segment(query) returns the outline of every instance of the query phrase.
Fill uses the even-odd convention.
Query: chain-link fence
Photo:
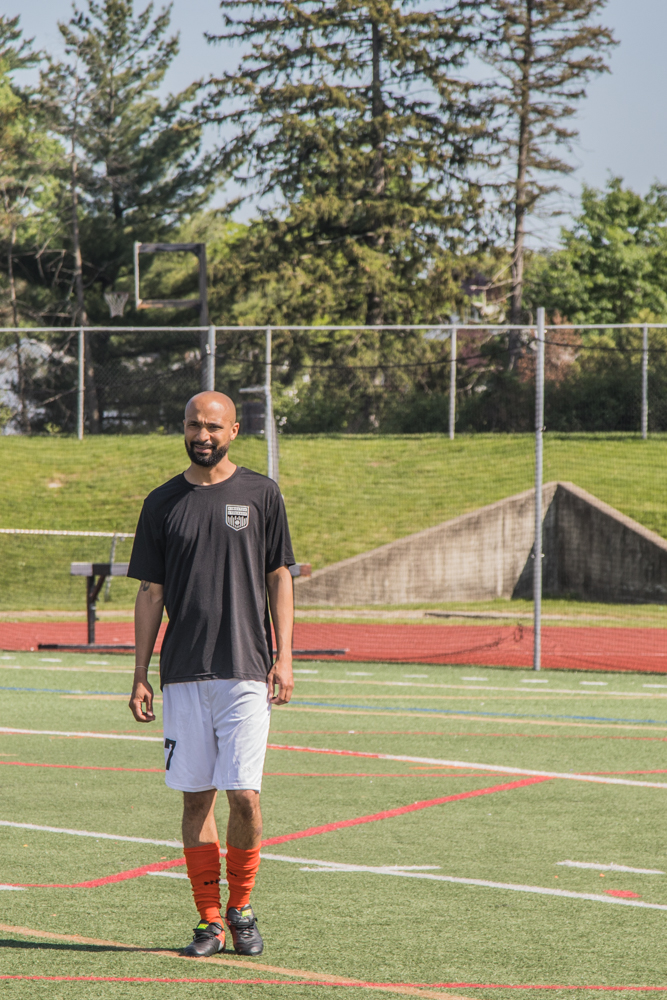
[[[541,645],[542,665],[663,669],[663,609],[667,602],[667,463],[664,398],[666,327],[653,324],[610,327],[546,326],[513,329],[446,325],[413,327],[129,328],[6,332],[0,369],[6,463],[19,462],[23,474],[0,483],[0,524],[3,529],[47,529],[132,533],[144,495],[183,469],[182,414],[186,399],[204,385],[226,391],[240,408],[242,435],[233,445],[233,461],[277,479],[286,502],[298,562],[313,564],[313,576],[296,579],[299,648],[346,649],[348,658],[530,666]],[[108,559],[105,539],[0,534],[0,605],[5,608],[75,608],[82,595],[80,583],[69,578],[69,561]],[[114,579],[107,607],[131,605],[132,582]],[[114,557],[127,559],[127,539]],[[28,450],[20,431],[34,434]]]
[[[160,429],[171,432],[180,428],[183,402],[202,386],[226,390],[238,403],[254,404],[256,427],[263,419],[256,409],[268,399],[263,387],[271,385],[271,399],[280,433],[526,432],[532,430],[534,397],[534,327],[513,329],[481,326],[317,327],[115,327],[86,329],[3,330],[0,350],[0,416],[6,433],[142,433]],[[667,412],[663,401],[667,387],[667,329],[659,325],[591,326],[547,326],[545,420],[550,431],[657,432],[667,430]],[[250,429],[252,404],[245,407],[246,429]]]

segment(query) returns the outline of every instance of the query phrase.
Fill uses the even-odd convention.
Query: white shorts
[[[163,693],[165,777],[167,786],[180,791],[195,792],[210,790],[254,789],[260,792],[270,718],[270,704],[267,683],[257,681],[216,679],[164,685]]]

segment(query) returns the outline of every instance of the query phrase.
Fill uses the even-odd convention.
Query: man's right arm
[[[164,606],[164,590],[162,585],[142,580],[135,603],[135,670],[133,688],[129,706],[136,720],[140,722],[150,722],[156,720],[152,709],[153,697],[153,689],[147,679],[148,669],[162,619]]]

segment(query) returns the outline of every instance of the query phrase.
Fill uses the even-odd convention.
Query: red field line
[[[319,772],[264,772],[264,776],[278,776],[326,778],[356,778],[360,777],[377,778],[423,778],[437,776],[451,778],[488,777],[490,772],[479,772],[451,773],[450,769],[441,768],[434,770],[425,768],[421,773],[415,773],[416,769],[409,772],[399,773],[375,773],[357,772],[343,773],[331,772],[327,773]],[[634,773],[654,773],[652,772],[630,772]]]
[[[264,776],[318,777],[333,778],[355,778],[359,777],[380,778],[408,778],[442,776],[459,778],[472,777],[488,777],[490,772],[476,772],[450,773],[450,769],[440,768],[436,770],[429,768],[423,768],[401,773],[329,772],[263,772]],[[132,768],[35,762],[5,761],[0,760],[0,766],[13,766],[43,768],[70,769],[138,773],[164,773],[164,768]],[[667,773],[660,771],[634,772],[600,772],[605,773]],[[423,773],[414,773],[420,769]]]
[[[415,803],[370,815],[309,828],[303,831],[272,838],[262,841],[262,846],[276,845],[288,841],[313,836],[340,829],[385,819],[421,810],[446,803],[498,792],[505,791],[549,780],[551,778],[535,777],[524,779],[486,788],[451,795]]]
[[[617,985],[532,984],[508,984],[488,983],[452,982],[450,983],[415,983],[409,984],[416,988],[428,988],[432,989],[443,988],[501,989],[508,990],[557,990],[580,991],[667,991],[667,986]]]
[[[251,985],[287,985],[358,986],[360,983],[334,983],[309,979],[303,980],[213,977],[202,978],[184,977],[113,976],[105,976],[81,975],[77,976],[57,975],[17,974],[0,974],[0,980],[22,981],[69,982],[101,982],[139,983],[190,984],[206,984],[217,983]],[[364,988],[372,988],[372,984],[364,984]]]
[[[603,775],[647,774],[663,774],[667,773],[667,769],[653,769],[651,770],[638,770],[616,771],[607,771],[585,772],[584,773]]]
[[[278,985],[291,986],[314,985],[332,987],[346,987],[389,990],[393,988],[404,989],[436,989],[455,988],[478,989],[530,990],[607,991],[667,991],[667,986],[615,985],[531,984],[509,984],[454,982],[448,983],[403,983],[378,982],[338,979],[334,982],[328,980],[306,979],[277,979],[206,977],[91,976],[42,975],[34,974],[0,974],[0,981],[88,982],[158,983],[171,984],[205,984],[218,983],[246,985]]]
[[[101,886],[136,878],[150,873],[184,865],[185,857],[153,863],[117,873],[97,879],[71,884],[20,883],[4,883],[24,888],[96,888]]]
[[[386,819],[447,803],[522,787],[551,780],[543,777],[530,777],[508,783],[418,802],[369,815],[335,822],[276,837],[264,839],[261,846],[272,846],[290,841],[309,837],[345,828]],[[95,888],[106,885],[140,877],[153,872],[184,865],[186,858],[179,858],[142,866],[97,879],[71,884],[17,883],[4,883],[21,888]]]
[[[33,762],[6,761],[0,761],[0,766],[14,766],[44,768],[69,769],[121,772],[144,773],[163,773],[164,768],[133,768],[102,766],[82,765],[49,763]]]
[[[400,625],[313,623],[296,623],[294,639],[295,647],[308,649],[346,648],[346,655],[335,659],[350,661],[364,661],[530,667],[532,663],[533,629],[519,625],[449,625],[432,623]],[[667,673],[667,630],[662,628],[571,627],[544,625],[542,633],[542,663],[545,668]],[[86,627],[84,623],[56,622],[0,623],[0,648],[11,650],[37,650],[39,643],[85,643]],[[110,646],[133,642],[133,624],[101,622],[98,626],[97,642]],[[163,625],[158,642],[158,649],[164,632]]]
[[[575,740],[626,740],[667,742],[667,737],[655,737],[602,734],[598,735],[584,734],[554,733],[509,733],[463,732],[459,731],[455,732],[416,730],[378,730],[356,729],[352,732],[357,735],[376,735],[427,736],[449,737],[454,736],[488,738],[566,739]],[[273,734],[298,735],[348,735],[351,731],[347,729],[327,730],[280,730],[274,729]]]

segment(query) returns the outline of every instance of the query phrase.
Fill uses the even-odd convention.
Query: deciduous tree
[[[498,75],[494,89],[504,122],[501,151],[513,175],[505,205],[511,219],[512,237],[512,273],[510,321],[518,324],[524,320],[523,304],[524,260],[527,219],[547,196],[558,190],[557,176],[571,173],[573,165],[562,153],[569,150],[578,134],[572,120],[579,103],[585,95],[585,84],[591,77],[607,71],[606,54],[614,42],[611,30],[599,23],[598,17],[608,0],[490,0],[482,5],[488,39],[486,57]],[[515,337],[510,356],[515,359],[518,342]]]
[[[248,234],[253,243],[244,278],[253,284],[262,270],[277,276],[285,265],[293,275],[314,270],[320,283],[329,281],[344,290],[335,312],[348,320],[376,324],[405,320],[419,310],[418,301],[430,278],[433,292],[444,252],[472,244],[479,237],[481,201],[474,170],[481,163],[489,109],[460,71],[475,40],[471,5],[464,0],[422,11],[395,0],[294,0],[222,0],[226,31],[218,37],[239,42],[247,49],[237,69],[212,80],[202,113],[222,126],[221,163],[267,207],[259,226]],[[436,315],[451,306],[451,286],[446,280],[428,304]],[[314,317],[319,314],[314,287],[307,283]]]

